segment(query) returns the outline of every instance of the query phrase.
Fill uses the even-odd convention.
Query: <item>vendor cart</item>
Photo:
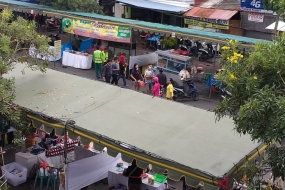
[[[165,70],[166,71],[173,73],[177,73],[177,74],[183,69],[191,70],[191,69],[194,65],[191,57],[182,55],[176,54],[174,50],[170,50],[164,51],[159,50],[155,52],[158,55],[157,68],[161,68]]]

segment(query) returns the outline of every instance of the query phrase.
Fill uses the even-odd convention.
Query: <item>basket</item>
[[[158,174],[154,174],[154,176],[153,176],[155,181],[160,183],[164,183],[166,181],[167,177],[167,176],[162,175]]]

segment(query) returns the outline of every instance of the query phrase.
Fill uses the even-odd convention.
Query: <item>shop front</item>
[[[218,32],[237,35],[242,35],[243,31],[239,29],[240,21],[240,16],[238,12],[239,11],[231,10],[227,10],[211,9],[196,7],[189,11],[184,14],[185,18],[184,19],[184,25],[189,28],[207,31],[212,32]]]
[[[116,55],[118,52],[122,53],[126,53],[127,57],[133,54],[135,55],[135,51],[131,51],[132,46],[134,48],[136,47],[132,45],[132,33],[130,27],[126,26],[117,25],[117,26],[104,23],[104,22],[93,20],[83,20],[72,18],[67,17],[63,17],[62,22],[62,31],[71,35],[70,43],[64,44],[62,46],[62,65],[69,66],[84,69],[90,69],[92,66],[92,55],[95,46],[106,47],[108,46],[108,48],[112,53],[108,54]],[[116,46],[113,44],[122,44],[124,47],[124,51],[128,48],[128,52],[123,52],[118,48],[117,50],[118,45]]]

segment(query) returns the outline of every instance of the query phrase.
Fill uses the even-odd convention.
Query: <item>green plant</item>
[[[1,179],[0,182],[0,186],[1,188],[0,189],[3,190],[8,190],[11,188],[7,185],[7,181],[4,185],[3,183],[4,183]]]
[[[164,40],[165,47],[168,48],[174,48],[177,44],[177,38],[173,37],[169,37],[169,38]]]

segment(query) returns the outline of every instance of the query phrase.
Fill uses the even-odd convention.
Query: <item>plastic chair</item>
[[[50,183],[53,185],[54,189],[54,190],[56,189],[56,185],[59,179],[59,169],[52,167],[50,167],[49,170],[49,174],[47,184],[47,190],[48,188]]]
[[[39,166],[41,165],[36,165],[36,175],[34,184],[34,188],[35,188],[38,178],[40,179],[40,190],[42,190],[43,181],[47,179],[49,177],[45,174],[47,174],[46,169],[42,167]],[[42,168],[42,172],[41,170]]]

